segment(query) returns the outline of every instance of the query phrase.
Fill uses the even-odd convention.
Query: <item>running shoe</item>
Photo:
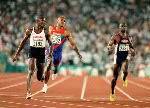
[[[46,93],[48,88],[47,89],[47,85],[44,85],[43,89],[42,87],[42,92],[45,93]]]
[[[114,101],[115,99],[115,94],[110,94],[110,101]]]
[[[52,80],[55,80],[58,74],[52,74]]]

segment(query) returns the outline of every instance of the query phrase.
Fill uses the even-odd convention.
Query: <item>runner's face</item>
[[[58,18],[58,25],[59,25],[63,27],[65,24],[65,18]]]
[[[37,24],[38,22],[38,26],[43,27],[44,27],[46,23],[45,18],[41,19],[38,19]]]
[[[127,31],[127,25],[125,24],[120,24],[119,27],[121,32],[124,33]]]

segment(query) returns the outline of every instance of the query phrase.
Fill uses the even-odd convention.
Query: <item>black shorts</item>
[[[45,63],[45,47],[43,48],[38,48],[32,47],[30,46],[28,57],[29,58],[36,58],[38,63]]]

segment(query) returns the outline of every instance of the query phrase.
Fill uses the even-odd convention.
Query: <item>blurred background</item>
[[[136,57],[132,58],[129,66],[129,71],[132,75],[141,77],[150,76],[150,0],[0,0],[0,72],[27,72],[28,70],[27,66],[28,62],[27,56],[29,47],[28,43],[21,52],[17,62],[13,63],[12,61],[12,57],[20,43],[23,38],[25,30],[30,27],[34,26],[35,22],[34,22],[37,15],[42,13],[45,17],[47,21],[47,25],[55,25],[57,22],[57,18],[62,15],[66,17],[66,27],[72,34],[75,42],[77,46],[83,57],[81,62],[78,57],[67,40],[64,46],[62,64],[60,68],[60,74],[67,75],[67,74],[78,75],[86,74],[95,76],[100,75],[112,76],[113,56],[113,51],[109,53],[106,47],[112,35],[117,34],[118,30],[119,23],[126,22],[128,26],[128,33],[132,36],[134,45],[136,50]]]

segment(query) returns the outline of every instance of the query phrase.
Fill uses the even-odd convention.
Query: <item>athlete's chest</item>
[[[127,38],[123,38],[121,37],[119,43],[118,44],[119,48],[118,46],[119,51],[129,51],[129,39]]]
[[[64,30],[58,31],[54,29],[54,30],[51,31],[51,37],[52,43],[56,44],[60,44],[61,42],[65,37],[65,35]]]

